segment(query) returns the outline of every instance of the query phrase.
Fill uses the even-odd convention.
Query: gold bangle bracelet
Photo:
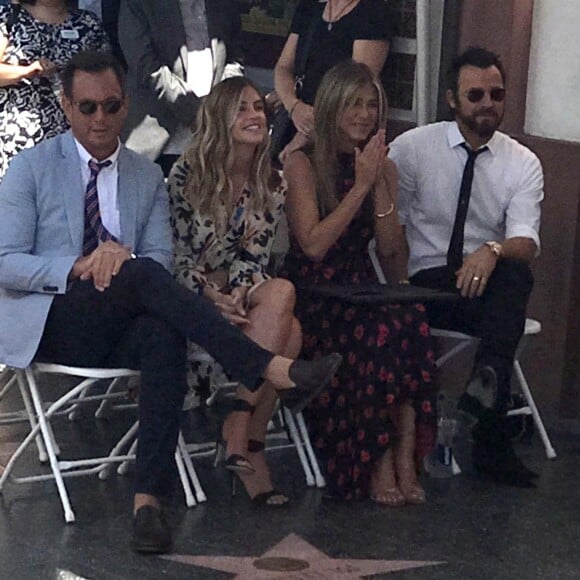
[[[291,118],[294,111],[297,105],[301,102],[300,99],[297,98],[293,104],[288,111],[288,114],[290,118]]]
[[[378,219],[384,218],[392,214],[395,208],[394,203],[391,203],[390,207],[389,208],[386,212],[382,213],[375,213],[375,217]]]

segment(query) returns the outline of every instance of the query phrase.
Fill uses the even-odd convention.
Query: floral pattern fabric
[[[271,248],[278,223],[284,209],[286,185],[278,172],[273,173],[271,181],[269,209],[263,212],[251,212],[251,192],[246,189],[238,199],[223,235],[218,234],[214,220],[194,209],[184,195],[185,182],[191,167],[181,157],[174,166],[168,182],[174,249],[175,265],[174,270],[176,279],[187,288],[202,294],[204,286],[211,285],[219,289],[213,282],[208,281],[206,274],[220,270],[227,270],[229,287],[246,286],[251,288],[270,278],[267,271]],[[199,353],[203,352],[196,344],[188,343],[187,379],[190,390],[188,398],[190,407],[199,404],[199,393],[210,388],[210,379],[223,374],[223,369],[211,359],[200,360]]]
[[[6,64],[26,66],[41,58],[47,58],[60,68],[76,53],[90,49],[104,51],[111,50],[108,39],[97,17],[90,12],[82,10],[73,11],[63,24],[47,24],[34,19],[24,8],[19,9],[8,6],[0,6],[0,35],[9,40],[1,61]],[[69,126],[59,102],[60,84],[56,74],[50,77],[37,77],[22,80],[16,84],[0,87],[0,180],[5,173],[12,158],[21,150],[32,147],[41,141],[66,131]]]
[[[410,401],[416,412],[417,457],[424,456],[433,447],[436,431],[436,393],[433,339],[430,334],[425,307],[421,304],[356,304],[304,292],[298,289],[297,315],[303,327],[303,357],[316,358],[337,350],[344,356],[343,363],[330,385],[305,412],[315,449],[324,466],[328,492],[341,500],[368,497],[373,468],[397,436],[398,406],[402,401]],[[373,209],[369,199],[357,214],[346,231],[328,251],[323,261],[314,263],[301,250],[295,240],[291,238],[291,250],[285,261],[285,273],[297,286],[327,282],[350,285],[377,281],[367,250],[368,243],[374,234]],[[354,160],[349,156],[343,159],[343,172],[337,183],[339,198],[353,186]]]

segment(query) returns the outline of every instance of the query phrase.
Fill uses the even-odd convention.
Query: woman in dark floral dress
[[[20,151],[33,146],[43,140],[66,131],[69,126],[59,102],[60,84],[57,71],[75,54],[83,50],[111,50],[108,38],[96,16],[90,12],[82,10],[69,11],[67,1],[21,0],[20,4],[0,6],[0,179],[4,176],[11,159]]]
[[[336,66],[324,76],[315,101],[316,134],[313,151],[298,151],[289,158],[284,169],[288,184],[287,211],[291,233],[291,250],[285,262],[285,272],[298,288],[297,314],[303,328],[303,356],[315,358],[333,350],[341,352],[345,360],[330,386],[309,409],[308,420],[315,447],[324,464],[329,494],[337,498],[351,499],[369,496],[378,503],[393,506],[425,502],[425,492],[417,481],[416,460],[430,450],[434,442],[436,427],[434,353],[424,306],[420,304],[358,305],[300,290],[303,284],[333,283],[350,285],[377,281],[367,250],[369,239],[376,237],[381,262],[389,280],[400,281],[406,277],[404,244],[396,210],[396,170],[387,156],[385,137],[386,101],[382,89],[364,64],[347,61]]]

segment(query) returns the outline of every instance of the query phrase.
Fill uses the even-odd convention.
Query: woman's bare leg
[[[409,402],[405,402],[400,405],[399,416],[399,424],[400,436],[395,448],[395,467],[397,475],[398,483],[407,503],[416,504],[424,503],[426,500],[425,492],[417,480],[417,473],[415,457],[416,431],[415,420],[416,416],[415,411]]]
[[[249,318],[252,324],[243,330],[247,336],[265,348],[288,359],[295,359],[300,352],[302,339],[300,326],[293,314],[295,295],[292,284],[283,279],[275,279],[266,282],[256,289],[251,296]],[[249,423],[248,438],[251,442],[248,457],[256,471],[256,476],[243,474],[242,479],[250,497],[254,497],[262,493],[271,491],[273,487],[264,452],[261,447],[265,440],[267,428],[278,399],[278,393],[270,381],[265,381],[257,393],[256,409]],[[280,504],[288,500],[283,495]]]
[[[377,503],[383,505],[391,507],[397,507],[405,504],[405,498],[397,484],[395,469],[393,447],[391,446],[377,463],[372,476],[371,485],[370,498]]]

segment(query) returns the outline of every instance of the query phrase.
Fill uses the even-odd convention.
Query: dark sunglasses
[[[466,98],[472,103],[476,103],[481,101],[484,97],[487,92],[482,89],[478,88],[474,88],[469,90],[465,93]],[[489,93],[490,99],[495,102],[502,102],[505,97],[505,89],[497,87],[490,90]]]
[[[82,114],[88,116],[92,115],[96,112],[98,107],[100,106],[103,112],[110,115],[113,115],[119,112],[123,104],[123,101],[118,99],[110,99],[103,101],[85,100],[74,103]]]

